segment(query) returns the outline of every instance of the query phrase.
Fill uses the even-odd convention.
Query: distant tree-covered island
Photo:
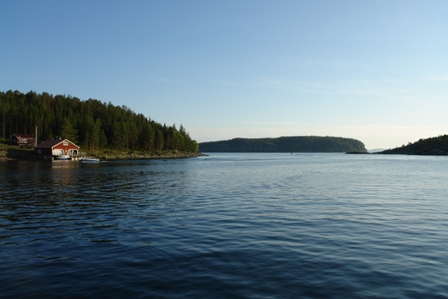
[[[393,154],[416,155],[448,155],[448,135],[440,135],[442,136],[433,137],[425,139],[421,139],[413,143],[409,143],[396,148],[383,151],[377,154]]]
[[[25,94],[18,91],[0,92],[0,136],[4,141],[14,134],[34,134],[37,125],[38,142],[54,139],[68,139],[80,146],[82,151],[87,151],[100,153],[109,152],[114,154],[123,153],[133,153],[137,152],[146,155],[184,155],[193,154],[198,151],[198,143],[192,139],[182,125],[178,128],[174,125],[170,126],[163,125],[141,114],[137,114],[125,106],[115,106],[111,102],[107,103],[94,99],[84,101],[72,96],[60,95],[52,95],[46,92],[41,94],[31,91]]]
[[[360,141],[355,139],[338,137],[301,136],[293,136],[289,137],[267,138],[247,139],[249,138],[237,138],[223,141],[205,142],[199,143],[199,150],[202,152],[355,152],[366,153],[367,151],[364,144]]]

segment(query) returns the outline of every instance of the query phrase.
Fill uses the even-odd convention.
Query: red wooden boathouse
[[[79,147],[75,144],[67,139],[61,140],[48,140],[40,144],[35,147],[35,153],[36,157],[43,159],[51,159],[54,157],[62,155],[67,155],[73,158],[77,158],[79,155]]]

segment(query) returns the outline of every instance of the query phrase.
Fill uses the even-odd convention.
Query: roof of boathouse
[[[34,148],[52,148],[58,145],[59,144],[64,142],[68,142],[74,146],[78,148],[80,147],[78,146],[69,140],[67,139],[60,139],[58,140],[48,140],[39,144]]]
[[[31,134],[24,134],[15,133],[10,137],[16,136],[14,137],[20,138],[18,137],[23,138],[35,138],[35,135]]]

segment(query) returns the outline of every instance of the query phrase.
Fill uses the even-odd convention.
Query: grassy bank
[[[0,161],[11,160],[27,160],[34,159],[34,150],[30,149],[25,149],[14,146],[4,144],[0,144]]]
[[[2,160],[6,160],[6,145],[0,142],[0,161]]]
[[[115,160],[138,159],[159,159],[186,158],[202,156],[204,155],[200,153],[192,153],[177,151],[162,151],[154,153],[151,153],[143,151],[127,151],[112,149],[103,149],[105,150],[83,151],[82,150],[83,156],[90,157],[98,158],[101,160]]]

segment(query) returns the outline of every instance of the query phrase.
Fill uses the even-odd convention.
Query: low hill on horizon
[[[413,143],[409,143],[400,147],[379,152],[379,154],[395,154],[418,155],[448,155],[448,135],[440,135],[442,136],[433,137],[419,140]]]
[[[199,150],[202,152],[367,152],[364,144],[359,140],[348,138],[337,137],[301,136],[291,136],[289,137],[267,138],[248,139],[250,138],[235,138],[230,140],[199,143]]]

